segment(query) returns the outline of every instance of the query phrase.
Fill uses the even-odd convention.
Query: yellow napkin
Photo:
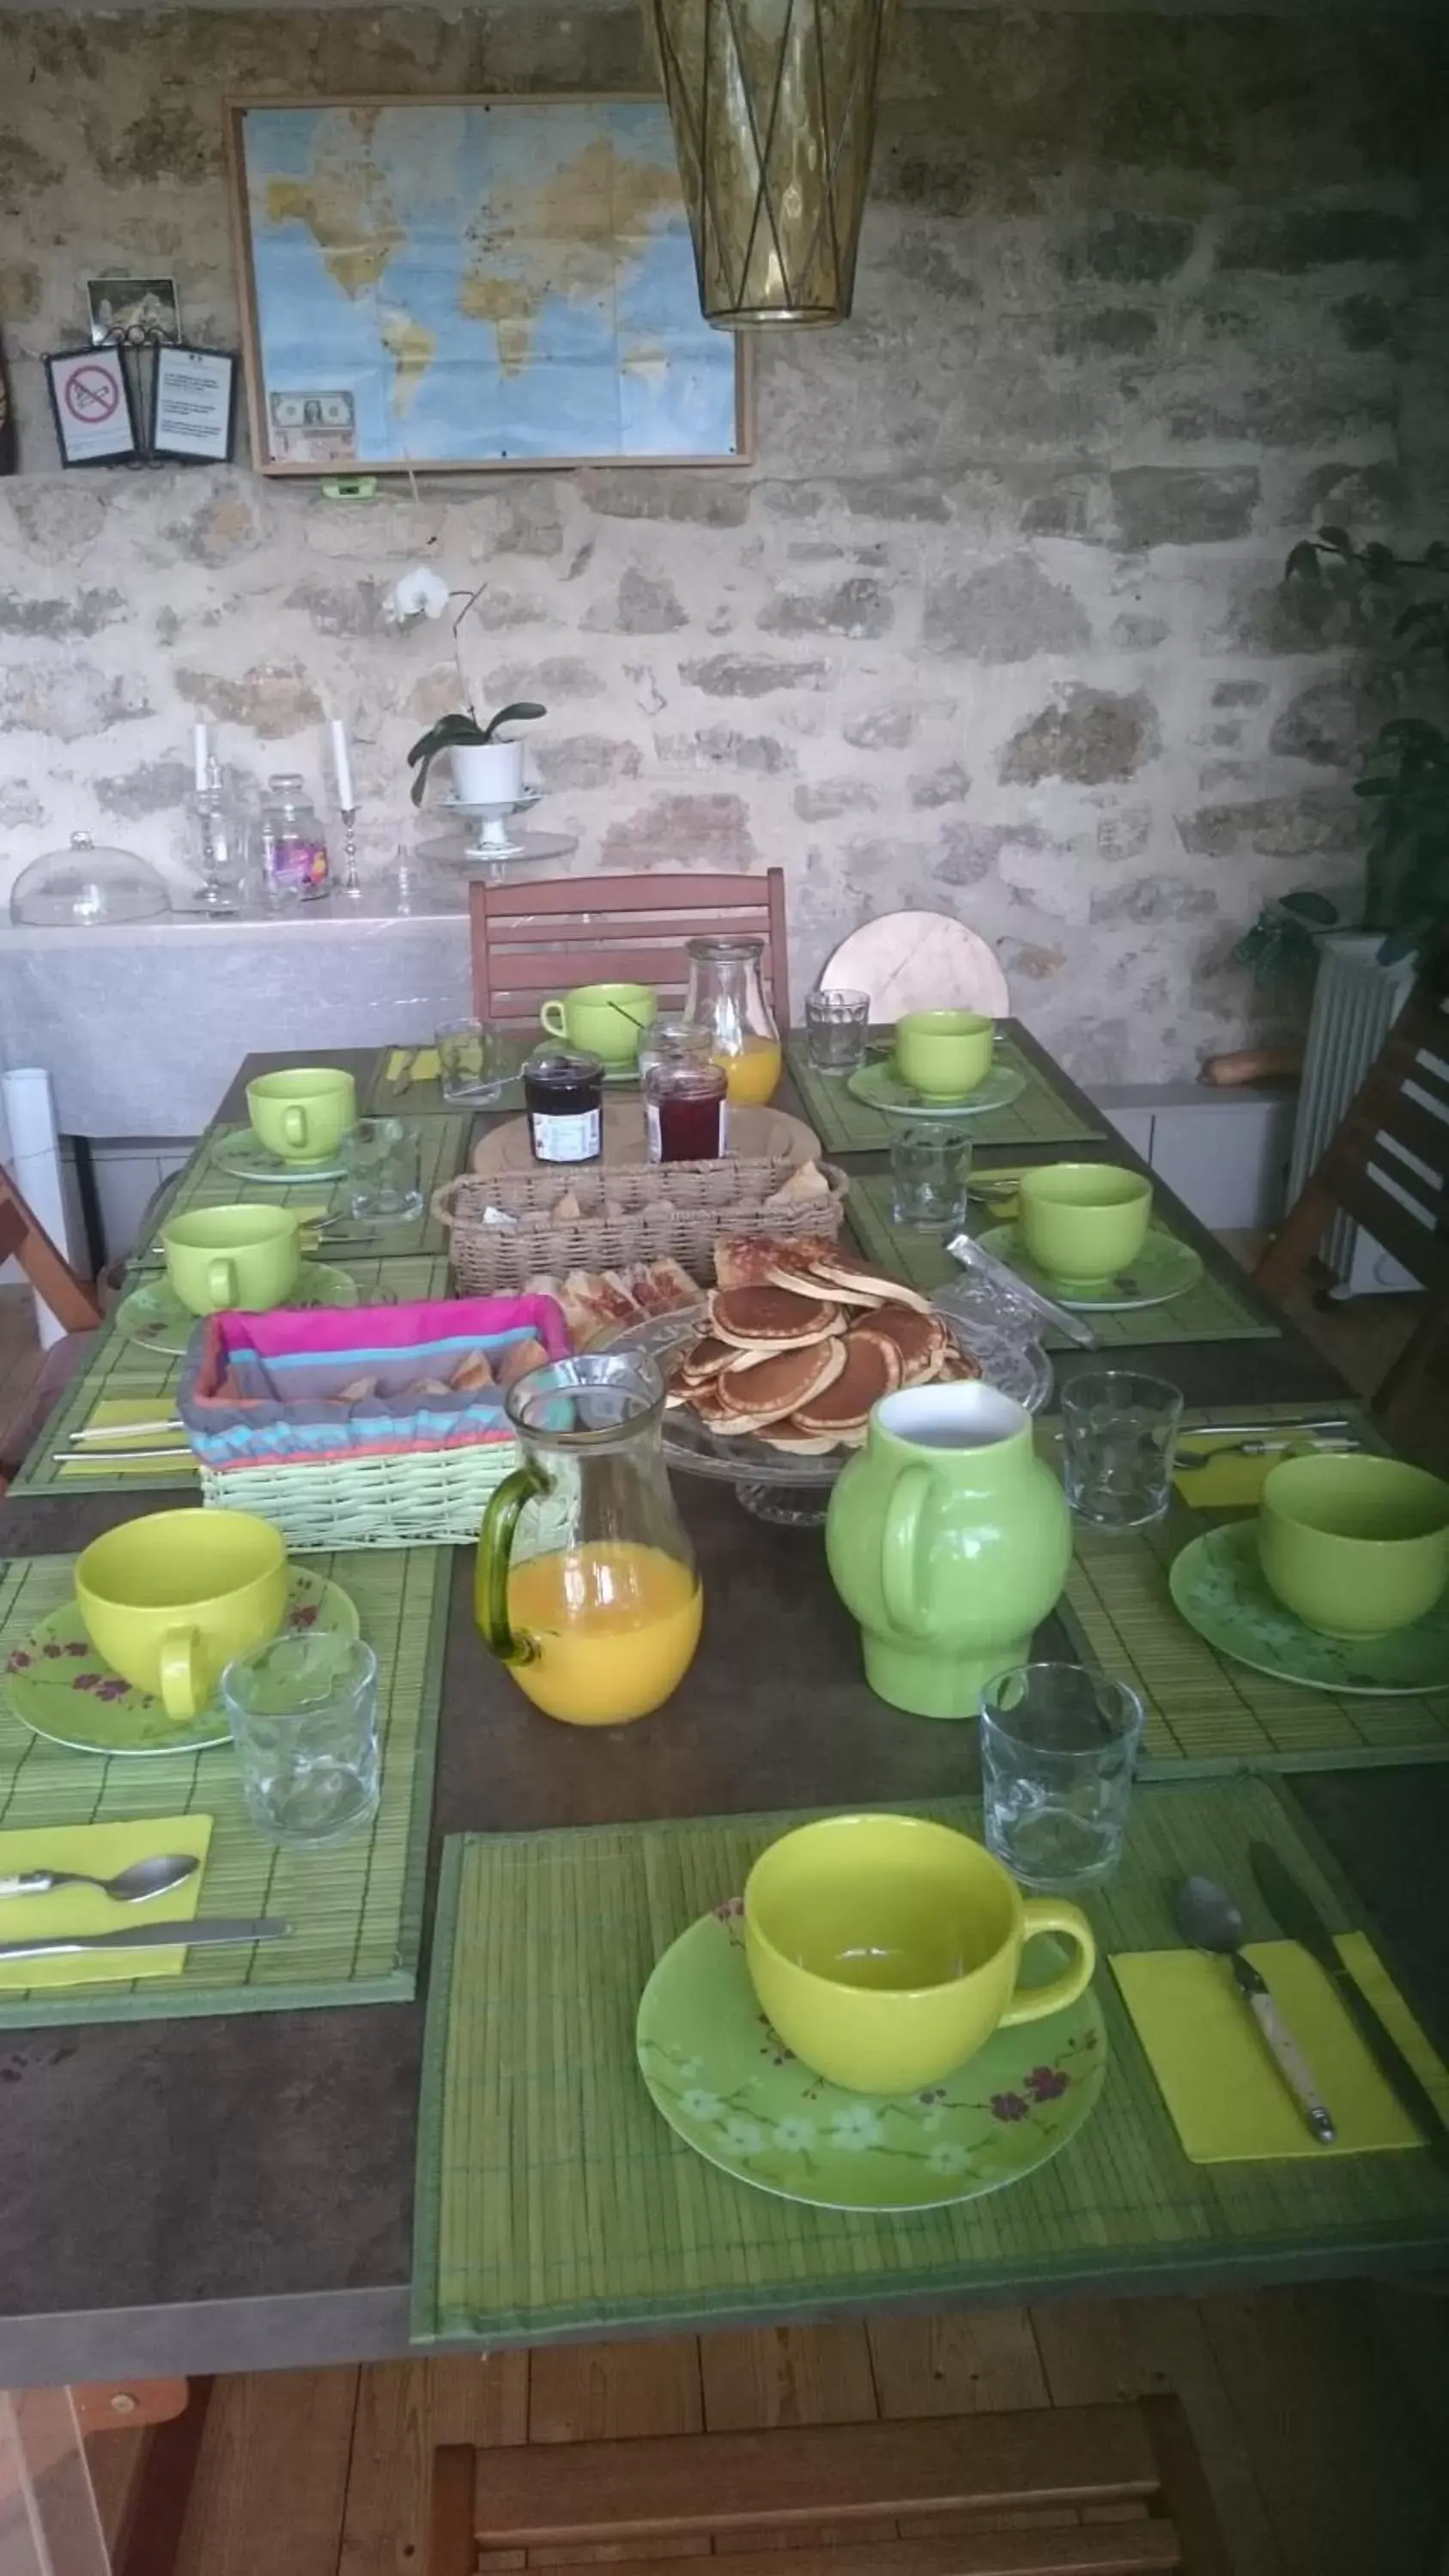
[[[989,1203],[983,1207],[984,1221],[990,1224],[1012,1222],[1018,1213],[1019,1197],[1016,1186],[1008,1188],[1005,1184],[1018,1184],[1025,1166],[994,1165],[974,1165],[972,1176],[977,1190],[990,1193]]]
[[[173,1472],[167,1458],[127,1459],[109,1457],[111,1448],[144,1447],[178,1452],[186,1463],[193,1464],[185,1430],[134,1433],[133,1425],[161,1421],[171,1410],[170,1398],[164,1394],[141,1398],[104,1398],[95,1403],[84,1427],[116,1436],[86,1440],[82,1454],[67,1459],[58,1469],[60,1479],[84,1479],[103,1460],[108,1474],[140,1477]]]
[[[120,1823],[30,1827],[0,1832],[0,1878],[45,1868],[77,1870],[107,1878],[138,1859],[189,1852],[205,1864],[214,1822],[208,1814],[189,1815]],[[196,1917],[205,1866],[172,1892],[134,1905],[121,1904],[90,1888],[69,1886],[43,1895],[0,1898],[0,1941],[106,1932],[150,1921]],[[0,1960],[0,1992],[180,1974],[185,1962],[185,1947],[179,1945],[129,1951],[85,1953],[37,1960]]]
[[[440,1060],[436,1047],[394,1048],[390,1054],[386,1070],[386,1080],[390,1086],[395,1086],[406,1070],[412,1085],[439,1080],[441,1071]]]
[[[1376,2068],[1326,1974],[1300,1945],[1285,1941],[1246,1944],[1245,1954],[1265,1977],[1279,2011],[1305,2054],[1338,2131],[1333,2147],[1314,2142],[1235,1984],[1229,1960],[1189,1951],[1120,1954],[1110,1962],[1187,2157],[1196,2163],[1321,2156],[1416,2146],[1418,2134]],[[1440,2109],[1449,2117],[1449,2077],[1362,1933],[1336,1936],[1340,1956],[1376,2007]]]
[[[1179,1465],[1172,1478],[1177,1491],[1189,1503],[1210,1509],[1255,1508],[1259,1503],[1265,1478],[1288,1452],[1243,1456],[1232,1441],[1223,1441],[1220,1455],[1216,1446],[1183,1429],[1182,1446],[1194,1453],[1211,1454],[1212,1463],[1202,1468]],[[1263,1437],[1274,1436],[1265,1424]]]

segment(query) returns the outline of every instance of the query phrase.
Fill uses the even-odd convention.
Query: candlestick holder
[[[339,809],[344,834],[343,849],[344,869],[342,891],[354,899],[361,899],[362,889],[358,866],[356,823],[358,809],[355,805]]]

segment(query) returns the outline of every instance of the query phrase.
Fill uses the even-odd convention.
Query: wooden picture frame
[[[307,393],[268,386],[264,369],[263,338],[245,150],[245,120],[251,113],[405,110],[414,115],[430,110],[493,109],[543,114],[562,107],[648,105],[665,114],[663,98],[655,92],[410,95],[240,96],[227,100],[224,111],[229,190],[243,320],[244,366],[253,461],[257,472],[274,479],[334,478],[339,475],[480,474],[565,471],[596,465],[646,469],[735,467],[752,463],[753,355],[748,334],[733,335],[734,395],[734,448],[717,453],[621,453],[611,448],[571,455],[370,457],[346,452],[348,388],[319,385]],[[319,417],[300,426],[302,446],[311,427],[316,457],[279,457],[274,454],[273,423],[277,400],[305,406]],[[714,339],[732,336],[715,334],[701,317],[700,327]]]

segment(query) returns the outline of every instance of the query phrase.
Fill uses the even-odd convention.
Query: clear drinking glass
[[[320,1845],[340,1841],[366,1823],[376,1811],[379,1794],[379,1754],[377,1730],[378,1668],[375,1653],[359,1639],[323,1630],[284,1632],[231,1661],[222,1677],[221,1691],[239,1761],[244,1796],[251,1820],[261,1832],[287,1844]]]
[[[418,1215],[424,1206],[420,1184],[420,1133],[416,1125],[391,1117],[360,1119],[344,1142],[350,1213],[357,1220],[394,1222]]]
[[[857,1070],[865,1060],[870,1009],[870,994],[854,990],[829,990],[817,988],[807,994],[805,1007],[808,1054],[813,1067],[822,1073],[843,1077]]]
[[[890,1161],[893,1184],[893,1221],[896,1225],[948,1232],[959,1229],[965,1222],[972,1153],[969,1133],[938,1122],[928,1123],[892,1122]]]
[[[1070,1508],[1082,1520],[1105,1530],[1128,1531],[1150,1526],[1165,1517],[1170,1501],[1175,1445],[1184,1402],[1181,1391],[1169,1381],[1129,1371],[1105,1370],[1075,1375],[1062,1390],[1063,1482]]]
[[[1140,1699],[1127,1685],[1074,1664],[1040,1663],[1008,1670],[988,1685],[982,1696],[980,1726],[985,1839],[992,1852],[1029,1888],[1062,1892],[1090,1886],[1106,1875],[1120,1859],[1126,1828],[1134,1766],[1145,1717]]]
[[[479,1104],[496,1099],[502,1090],[501,1033],[489,1024],[474,1018],[460,1018],[439,1024],[435,1037],[443,1094],[446,1101]]]

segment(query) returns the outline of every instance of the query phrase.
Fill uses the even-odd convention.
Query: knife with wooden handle
[[[291,1925],[280,1918],[234,1919],[203,1919],[148,1923],[85,1936],[54,1936],[23,1941],[0,1942],[0,1961],[160,1947],[195,1947],[264,1942],[291,1936]]]
[[[1249,1860],[1259,1891],[1282,1932],[1302,1945],[1324,1970],[1383,2078],[1416,2128],[1434,2160],[1449,2169],[1449,2128],[1416,2071],[1343,1960],[1332,1935],[1313,1902],[1272,1847],[1258,1841],[1249,1845]]]

